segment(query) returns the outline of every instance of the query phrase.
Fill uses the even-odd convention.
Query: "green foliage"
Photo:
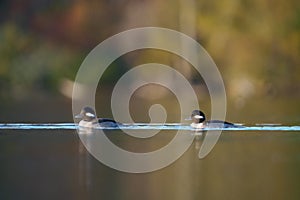
[[[77,71],[84,57],[95,46],[106,38],[123,30],[133,28],[137,26],[161,26],[180,30],[179,18],[182,13],[178,2],[170,1],[133,1],[129,2],[117,1],[95,1],[91,2],[79,1],[63,1],[43,5],[35,1],[30,1],[23,7],[18,7],[14,0],[5,4],[7,16],[0,21],[0,96],[19,95],[27,90],[42,90],[48,92],[57,91],[62,78],[74,79]],[[263,0],[249,0],[219,1],[214,0],[210,1],[196,1],[197,21],[196,28],[199,41],[207,50],[216,62],[224,77],[226,83],[241,77],[245,77],[254,84],[256,90],[266,94],[273,90],[278,94],[295,94],[294,90],[299,90],[300,68],[300,10],[299,1],[293,0],[284,1],[278,0],[273,1]],[[111,68],[106,71],[101,80],[109,84],[115,82],[131,63],[120,60],[113,63]],[[152,60],[147,57],[152,55],[139,53],[137,58],[132,55],[131,59],[142,63],[142,60]]]
[[[1,41],[3,41],[0,47],[0,53],[1,57],[0,62],[0,76],[3,83],[0,87],[2,95],[14,95],[17,91],[18,95],[26,95],[26,90],[35,90],[56,91],[59,82],[62,77],[70,76],[70,70],[71,68],[73,73],[77,67],[77,62],[78,53],[73,51],[70,49],[53,44],[48,41],[44,42],[42,38],[36,38],[34,35],[24,32],[14,24],[8,23],[1,27],[0,32]]]

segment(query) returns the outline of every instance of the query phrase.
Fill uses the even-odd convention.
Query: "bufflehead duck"
[[[200,129],[207,128],[237,128],[242,127],[242,126],[227,122],[226,121],[216,120],[205,121],[206,119],[205,115],[202,111],[198,110],[194,110],[191,115],[192,121],[191,127]]]
[[[120,123],[119,123],[112,119],[102,118],[97,118],[97,117],[93,108],[87,106],[83,108],[82,109],[80,113],[74,117],[82,120],[79,122],[79,126],[86,127],[90,127],[90,128],[99,126],[102,127],[117,127],[122,124]]]

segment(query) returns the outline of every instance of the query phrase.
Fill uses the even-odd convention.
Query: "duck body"
[[[191,125],[191,127],[199,129],[208,128],[238,128],[242,127],[242,126],[234,124],[229,122],[218,120],[212,120],[206,121],[206,119],[205,115],[202,111],[198,110],[194,110],[192,113],[191,117],[193,121]]]
[[[119,127],[117,126],[121,125],[121,123],[114,121],[116,120],[105,118],[99,118],[98,120],[98,124],[99,123],[101,127]]]
[[[114,121],[116,120],[105,118],[97,118],[95,112],[93,108],[86,106],[88,107],[84,107],[79,114],[74,117],[82,120],[79,122],[79,126],[84,127],[94,128],[97,127],[117,127],[122,124],[121,123]]]

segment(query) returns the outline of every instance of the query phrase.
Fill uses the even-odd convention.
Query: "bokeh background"
[[[208,52],[216,63],[222,74],[227,92],[228,104],[227,119],[245,123],[277,123],[294,124],[300,121],[299,113],[300,63],[300,10],[299,1],[294,0],[282,1],[278,0],[272,1],[265,0],[243,1],[239,0],[222,2],[216,1],[159,1],[111,0],[93,1],[73,0],[51,1],[46,0],[38,1],[31,0],[25,1],[0,1],[0,20],[0,122],[53,122],[72,121],[71,103],[72,83],[83,59],[100,42],[113,35],[132,28],[147,26],[158,26],[178,30],[196,39]],[[209,97],[205,89],[205,83],[186,64],[179,63],[181,59],[164,52],[152,50],[145,50],[128,53],[117,60],[111,65],[102,78],[100,84],[105,86],[96,102],[98,113],[111,117],[109,97],[113,86],[121,75],[134,66],[149,62],[163,63],[175,67],[187,77],[199,95],[200,106],[208,113],[210,113]],[[137,112],[137,118],[147,122],[147,117],[143,118],[148,112],[147,108],[140,110],[144,106],[142,102],[150,99],[154,94],[145,92],[149,94],[133,104],[132,113]],[[134,107],[139,107],[136,112]]]
[[[73,122],[72,103],[72,89],[77,71],[84,59],[95,46],[114,34],[133,28],[148,26],[159,26],[183,32],[198,41],[209,53],[217,65],[223,77],[227,95],[227,120],[246,124],[269,123],[292,125],[300,125],[300,0],[233,0],[229,1],[205,0],[100,0],[96,1],[74,0],[1,0],[0,5],[0,123],[11,122],[41,123],[62,122]],[[92,157],[83,146],[75,130],[0,130],[0,199],[252,199],[299,199],[300,161],[299,131],[227,131],[222,135],[211,153],[203,161],[197,158],[203,138],[196,138],[193,144],[183,156],[171,165],[161,170],[146,174],[130,174],[117,171],[105,166]],[[148,49],[131,52],[122,56],[110,65],[101,78],[96,98],[97,115],[107,117],[112,117],[110,102],[111,93],[116,82],[125,72],[138,65],[151,62],[160,63],[174,67],[188,79],[197,93],[201,109],[210,115],[210,100],[205,83],[199,74],[187,63],[177,56],[161,51]],[[137,90],[132,97],[129,108],[134,120],[138,122],[149,122],[148,110],[151,105],[159,103],[165,107],[168,115],[167,122],[178,122],[181,114],[187,116],[191,113],[179,113],[180,108],[175,96],[166,88],[155,85],[147,85]],[[137,152],[143,152],[147,148],[166,145],[174,133],[164,132],[155,136],[151,142],[129,138],[120,131],[114,131],[110,136],[113,141]]]

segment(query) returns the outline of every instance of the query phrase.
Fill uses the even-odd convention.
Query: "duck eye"
[[[95,117],[95,115],[91,113],[88,112],[84,114],[87,116],[90,117]]]

